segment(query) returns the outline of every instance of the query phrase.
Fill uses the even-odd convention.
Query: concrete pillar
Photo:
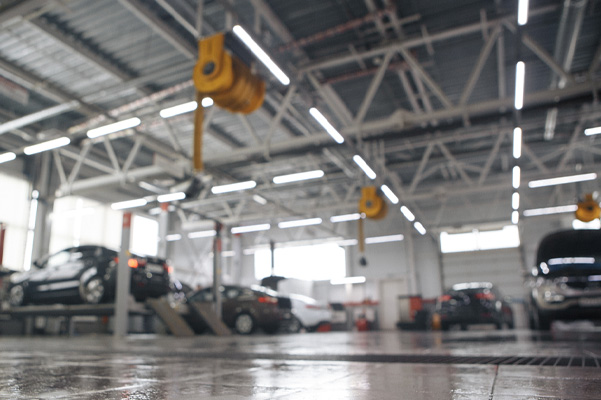
[[[128,324],[128,304],[130,292],[131,276],[130,267],[128,266],[131,226],[132,214],[126,211],[123,215],[123,220],[121,246],[117,271],[116,295],[115,302],[114,336],[119,337],[127,336]]]

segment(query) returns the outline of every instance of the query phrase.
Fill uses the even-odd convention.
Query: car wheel
[[[246,335],[250,334],[254,331],[255,325],[253,318],[248,314],[243,313],[238,315],[235,320],[234,326],[236,331],[240,334]]]
[[[95,277],[80,286],[80,294],[83,301],[88,304],[99,304],[104,299],[105,291],[105,287],[103,279],[99,277]]]
[[[502,322],[499,322],[495,323],[495,325],[497,330],[502,330],[503,328],[503,324]]]
[[[293,316],[288,325],[288,327],[287,331],[290,333],[297,333],[301,330],[302,326],[301,322],[295,317],[294,318]]]
[[[536,323],[536,327],[538,330],[542,330],[547,331],[551,329],[551,323],[552,323],[551,319],[538,313],[537,314]]]
[[[22,285],[15,285],[10,289],[9,294],[9,304],[14,307],[17,307],[23,305],[25,296],[24,289]]]

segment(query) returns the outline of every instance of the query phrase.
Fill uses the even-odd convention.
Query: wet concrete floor
[[[601,399],[601,335],[588,333],[559,333],[540,335],[527,331],[395,332],[334,332],[286,335],[259,335],[222,338],[205,335],[190,338],[150,335],[131,335],[120,340],[107,335],[91,335],[72,337],[0,337],[0,399],[344,399]],[[514,361],[530,365],[511,365]]]

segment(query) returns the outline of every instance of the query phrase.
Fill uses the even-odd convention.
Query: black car
[[[527,281],[529,314],[530,326],[535,329],[548,330],[554,320],[578,320],[582,319],[601,320],[601,230],[567,230],[553,233],[548,235],[541,240],[537,254],[536,265]]]
[[[491,282],[470,282],[457,284],[447,291],[438,299],[436,311],[440,318],[441,330],[447,330],[453,325],[459,325],[462,330],[466,330],[468,325],[477,324],[494,324],[497,329],[502,329],[504,323],[509,329],[513,329],[514,325],[513,313],[510,306],[501,295],[497,289]]]
[[[291,320],[291,302],[289,298],[280,296],[275,291],[262,287],[247,287],[228,285],[221,287],[222,301],[222,321],[230,328],[241,334],[249,334],[259,328],[268,333],[274,333]],[[188,302],[208,303],[213,301],[213,289],[209,287],[195,292],[189,295]],[[198,334],[207,328],[202,321],[195,319],[189,314],[192,320],[188,321]]]
[[[30,303],[46,304],[53,303],[83,303],[96,304],[113,300],[115,295],[118,258],[118,253],[105,247],[88,245],[65,249],[36,261],[30,270],[12,275],[8,291],[10,306],[18,306]],[[168,293],[170,281],[170,268],[164,259],[131,255],[127,263],[131,269],[131,293],[139,302],[149,297],[159,297]]]

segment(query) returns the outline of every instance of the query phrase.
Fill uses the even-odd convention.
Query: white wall
[[[6,223],[6,230],[3,260],[3,265],[8,268],[15,270],[19,270],[23,269],[30,208],[30,194],[31,186],[25,179],[1,173],[0,174],[0,222]]]

